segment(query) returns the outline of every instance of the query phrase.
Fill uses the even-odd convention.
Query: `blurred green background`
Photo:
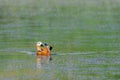
[[[120,0],[0,0],[0,64],[0,80],[119,80],[120,78],[119,65],[120,67],[120,8]],[[43,62],[43,67],[40,69],[36,69],[36,56],[25,54],[26,53],[36,52],[36,42],[39,41],[46,42],[54,47],[52,52],[59,55],[53,55],[53,61],[50,62],[50,64],[44,64]]]
[[[35,51],[34,47],[37,41],[48,42],[49,44],[54,46],[54,51],[57,52],[71,52],[90,51],[119,50],[120,48],[120,18],[120,1],[118,0],[88,0],[36,0],[0,0],[0,48],[1,50],[9,48],[28,49]]]

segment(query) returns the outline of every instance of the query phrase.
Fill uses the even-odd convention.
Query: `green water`
[[[120,35],[120,1],[118,0],[73,0],[17,0],[0,0],[0,63],[1,61],[0,68],[0,80],[58,80],[118,80],[120,75],[119,69],[120,63]],[[34,53],[36,52],[35,45],[37,41],[47,42],[54,47],[54,48],[52,53],[59,54],[66,54],[64,55],[53,55],[53,61],[48,65],[43,63],[43,68],[39,70],[36,67],[36,58],[34,55],[30,55],[23,52],[26,51]],[[65,55],[68,53],[69,55]]]

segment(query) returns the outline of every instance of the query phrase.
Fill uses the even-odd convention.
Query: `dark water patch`
[[[90,67],[86,68],[81,68],[78,70],[84,70],[88,71],[86,70],[91,71],[110,71],[108,70],[113,71],[118,71],[120,68],[111,67],[105,68],[101,68],[97,67],[99,68],[95,67],[92,68]]]
[[[85,59],[81,58],[80,61],[81,62],[83,63],[84,61],[84,64],[98,64],[107,65],[107,64],[111,65],[115,65],[120,64],[118,57],[109,58],[100,56],[101,57],[93,58],[89,58]]]

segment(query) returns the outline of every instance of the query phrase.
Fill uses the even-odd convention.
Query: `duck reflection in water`
[[[53,47],[48,45],[49,44],[45,43],[43,45],[43,43],[39,41],[40,42],[37,42],[36,46],[37,50],[36,54],[37,56],[37,67],[40,68],[41,66],[42,59],[45,63],[47,63],[48,64],[51,59],[52,61],[51,55],[51,51]]]

